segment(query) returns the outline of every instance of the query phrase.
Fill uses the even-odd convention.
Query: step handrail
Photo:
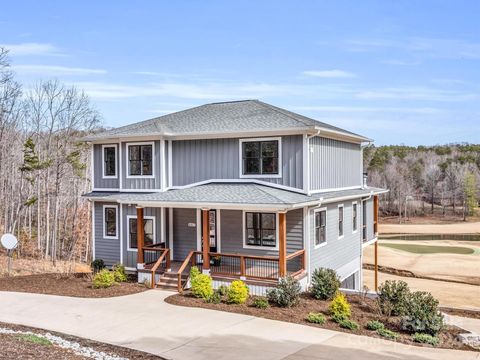
[[[151,287],[154,288],[155,286],[155,273],[158,268],[166,257],[166,270],[170,268],[170,257],[166,255],[168,255],[170,251],[170,249],[169,248],[165,248],[161,250],[164,250],[151,269]]]
[[[195,259],[194,255],[195,255],[200,252],[193,250],[191,251],[190,251],[180,267],[177,272],[177,288],[180,293],[184,292],[183,291],[182,280],[182,274],[189,263],[191,260],[192,262],[192,266],[196,265],[195,264]],[[187,277],[187,281],[188,283],[188,279],[189,275]]]

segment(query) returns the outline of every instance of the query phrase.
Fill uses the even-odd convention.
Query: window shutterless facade
[[[113,145],[102,145],[102,178],[117,178],[117,144]]]
[[[103,237],[105,238],[118,239],[118,207],[115,205],[103,205]]]
[[[319,246],[323,244],[326,244],[326,222],[327,210],[325,209],[319,209],[314,212],[314,230],[315,234],[314,236],[315,246]]]
[[[154,217],[148,217],[144,216],[144,244],[145,246],[154,244],[155,234],[155,228]],[[138,232],[137,225],[137,218],[132,216],[128,216],[128,231],[129,235],[128,250],[136,250],[138,246],[137,245],[137,236]]]
[[[277,227],[277,223],[276,214],[274,213],[245,212],[245,241],[244,245],[247,247],[256,247],[277,248],[277,237],[276,233]]]
[[[240,139],[241,163],[241,177],[281,177],[281,138],[264,138],[260,139]]]
[[[153,157],[154,151],[154,147],[153,143],[134,143],[132,144],[127,144],[127,162],[128,170],[127,177],[153,177],[154,165]]]
[[[352,205],[352,232],[356,232],[358,228],[358,206],[357,202],[353,202]]]
[[[339,238],[343,237],[344,233],[344,208],[343,204],[338,206],[338,236]]]

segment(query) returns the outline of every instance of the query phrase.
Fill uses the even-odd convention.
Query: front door
[[[209,236],[210,252],[217,252],[218,248],[217,243],[217,237],[216,210],[209,210]],[[202,237],[202,241],[203,239],[203,211],[202,213],[202,217],[201,221],[202,227],[201,231]],[[201,242],[202,246],[202,251],[203,249],[203,241]]]

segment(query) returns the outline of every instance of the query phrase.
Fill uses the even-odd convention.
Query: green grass
[[[428,254],[443,253],[447,254],[449,253],[453,254],[470,255],[475,253],[474,249],[466,247],[450,246],[421,245],[413,244],[405,244],[383,243],[379,243],[380,246],[391,248],[408,252],[418,254]]]
[[[52,343],[48,340],[42,337],[36,335],[30,334],[23,334],[18,336],[19,339],[36,344],[48,346],[52,345]]]

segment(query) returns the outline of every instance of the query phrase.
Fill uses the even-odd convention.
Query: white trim
[[[239,176],[241,179],[264,178],[282,178],[283,163],[282,162],[282,137],[264,137],[262,138],[245,138],[239,139]],[[264,142],[267,141],[278,141],[278,174],[243,174],[243,143],[248,142]]]
[[[305,269],[307,272],[307,284],[310,284],[311,271],[310,267],[311,261],[310,257],[311,255],[310,236],[309,219],[309,211],[308,207],[304,207],[303,210],[303,248],[306,252],[305,257],[306,264],[305,265]]]
[[[358,201],[352,201],[352,234],[356,234],[358,231],[359,226],[358,222],[358,218],[359,210]],[[354,205],[358,206],[357,207],[356,216],[356,230],[353,230],[354,219],[353,214],[354,216]]]
[[[102,169],[102,179],[117,179],[118,177],[118,145],[116,144],[105,144],[101,146]],[[115,150],[115,175],[108,175],[110,176],[105,175],[105,148],[111,148],[112,146]]]
[[[314,209],[313,216],[313,227],[312,227],[314,234],[313,241],[314,249],[317,249],[326,246],[328,241],[327,233],[328,221],[328,211],[327,207],[321,207],[323,208],[318,208]],[[325,211],[325,241],[318,244],[315,243],[316,239],[315,238],[315,214],[318,212],[322,212],[320,211]]]
[[[348,190],[353,190],[355,189],[362,190],[362,187],[357,185],[357,186],[344,187],[336,188],[321,189],[311,190],[310,193],[313,194],[320,193],[337,191]]]
[[[91,166],[90,171],[91,183],[91,187],[93,190],[95,186],[94,171],[94,150],[95,146],[96,145],[92,144],[91,149]]]
[[[161,165],[160,184],[160,188],[163,192],[167,187],[167,160],[165,154],[165,140],[161,138],[160,143],[160,157]]]
[[[167,189],[173,185],[173,159],[173,152],[172,154],[173,149],[172,142],[171,140],[168,140],[168,176]]]
[[[120,192],[123,188],[123,162],[122,157],[123,153],[122,148],[122,142],[119,142],[119,186]]]
[[[196,228],[197,246],[197,251],[201,251],[202,247],[201,243],[202,241],[201,236],[202,238],[201,229],[201,212],[200,208],[197,208],[196,211]]]
[[[137,248],[131,248],[130,245],[130,234],[129,227],[130,219],[137,219],[137,215],[127,215],[127,232],[126,236],[127,244],[127,251],[135,252],[139,252]],[[151,219],[153,223],[153,238],[155,242],[156,236],[156,220],[155,216],[144,216],[144,220],[147,219]],[[138,233],[138,228],[137,230],[137,235]]]
[[[303,137],[303,144],[302,142],[303,148],[302,156],[303,160],[303,176],[303,190],[308,193],[309,191],[309,158],[308,153],[309,139],[307,134],[304,134]]]
[[[173,208],[169,207],[171,208],[168,208],[169,214],[169,232],[168,236],[169,240],[170,256],[171,260],[173,260],[174,245],[173,228]]]
[[[365,242],[364,243],[361,239],[362,245],[362,249],[378,241],[378,237],[377,236],[375,237]]]
[[[119,228],[120,244],[120,263],[123,264],[124,258],[124,253],[123,248],[124,250],[123,244],[124,240],[123,233],[123,205],[119,205],[120,226]]]
[[[217,252],[221,253],[221,216],[220,214],[221,210],[219,209],[215,209],[216,213],[216,238]]]
[[[160,242],[166,242],[166,238],[165,215],[165,209],[166,208],[162,207],[160,209],[160,215],[161,219],[160,224]]]
[[[92,208],[92,260],[96,260],[95,257],[95,242],[96,238],[95,229],[95,202],[93,201],[91,202]]]
[[[343,239],[345,235],[345,208],[343,203],[337,205],[337,229],[338,239]],[[339,209],[342,208],[342,235],[339,235],[339,223],[340,218],[339,216],[340,212]]]
[[[125,267],[125,270],[130,271],[135,271],[135,273],[138,269],[137,268],[129,267]]]
[[[242,245],[244,249],[251,249],[278,251],[279,249],[279,219],[278,212],[274,212],[275,218],[276,229],[275,230],[275,239],[276,243],[275,247],[263,246],[247,245],[246,242],[246,213],[248,212],[252,212],[254,211],[243,210],[242,213],[242,228],[243,238]],[[255,211],[253,212],[260,213],[271,213],[273,212],[265,211]]]
[[[105,204],[107,205],[103,205],[102,220],[103,218],[103,232],[102,234],[104,239],[119,239],[119,214],[118,205],[114,204],[115,205],[109,204]],[[116,235],[114,236],[110,236],[106,235],[105,218],[105,210],[108,208],[114,208],[116,212],[115,211],[116,221]]]
[[[134,142],[126,143],[126,153],[125,160],[126,178],[129,179],[150,179],[155,178],[155,160],[156,162],[155,153],[155,141],[147,141],[145,142]],[[152,147],[152,175],[129,175],[129,147],[131,146],[135,146],[137,145],[151,145]]]

